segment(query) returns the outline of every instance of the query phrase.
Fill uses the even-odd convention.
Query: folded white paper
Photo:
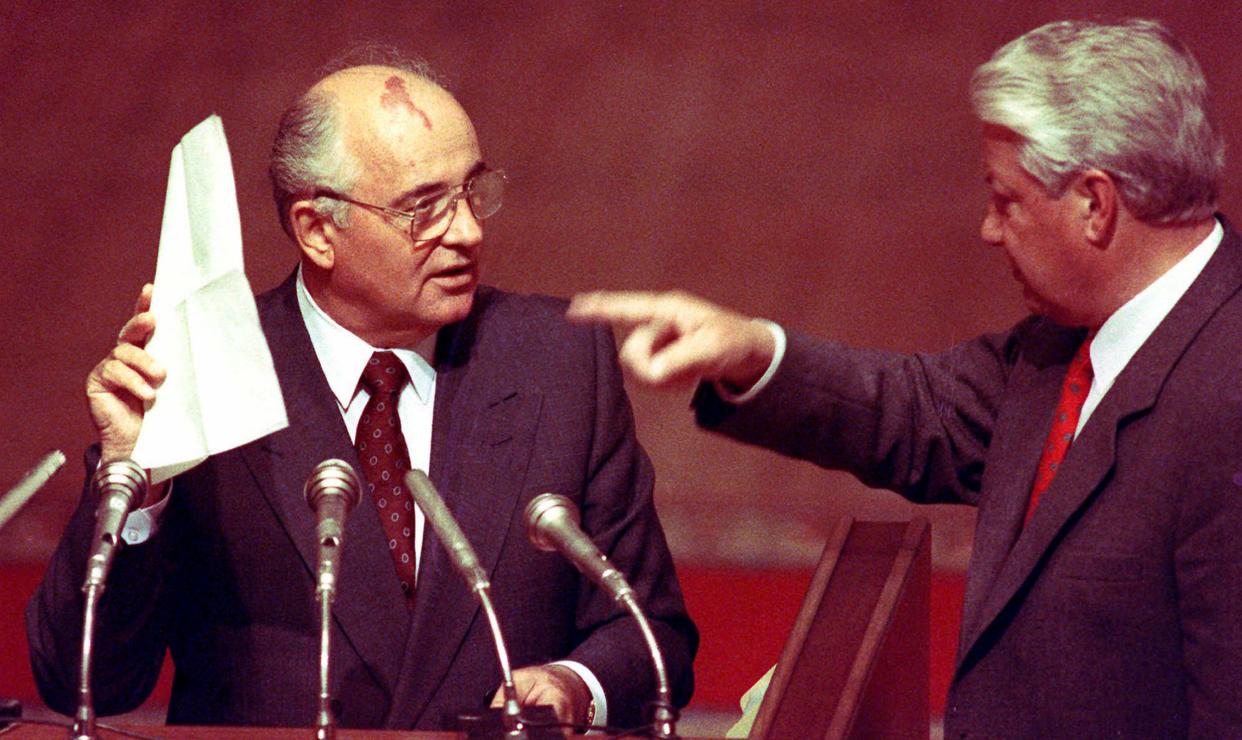
[[[151,309],[157,326],[146,350],[167,369],[167,378],[148,407],[132,458],[151,472],[153,482],[163,481],[217,453],[226,451],[288,426],[287,415],[250,286],[244,272],[240,222],[230,157],[220,117],[212,115],[187,133],[172,153]]]

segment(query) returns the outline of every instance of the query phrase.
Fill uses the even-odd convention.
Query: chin
[[[433,313],[436,323],[441,326],[452,324],[465,319],[472,308],[475,294],[473,288],[472,290],[459,294],[445,296],[438,301]]]

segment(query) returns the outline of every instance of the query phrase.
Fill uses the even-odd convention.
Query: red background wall
[[[511,173],[514,188],[503,213],[488,225],[487,280],[510,289],[566,295],[589,288],[684,288],[790,326],[857,343],[904,350],[931,350],[1014,322],[1023,312],[1001,255],[979,243],[976,226],[984,204],[973,120],[965,103],[968,75],[999,43],[1058,17],[1124,13],[1161,17],[1196,51],[1213,86],[1234,152],[1242,131],[1242,69],[1234,61],[1242,14],[1236,7],[1164,2],[806,2],[802,3],[483,2],[4,4],[0,11],[0,143],[4,172],[0,182],[1,403],[0,485],[9,485],[48,448],[64,449],[72,462],[1,535],[0,695],[27,692],[19,612],[78,495],[78,452],[91,439],[80,392],[87,370],[106,352],[141,283],[153,275],[169,150],[184,132],[213,111],[223,117],[234,160],[249,276],[256,291],[280,282],[296,259],[272,215],[265,159],[278,114],[315,77],[314,69],[353,41],[382,40],[426,57],[448,80],[476,123],[487,158]],[[657,466],[659,506],[705,634],[699,700],[714,707],[731,700],[775,658],[824,537],[840,514],[882,519],[907,518],[914,509],[893,495],[869,492],[848,477],[738,446],[695,430],[685,409],[686,394],[631,389],[642,436]],[[973,514],[960,507],[921,509],[933,521],[941,665],[951,656],[957,586],[969,552]],[[740,598],[724,584],[739,579],[771,599]],[[1223,209],[1236,214],[1238,177],[1230,172]]]

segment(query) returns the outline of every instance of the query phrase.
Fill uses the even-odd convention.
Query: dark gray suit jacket
[[[1242,294],[1242,239],[1227,225],[1225,240],[1196,282],[1133,358],[1081,431],[1026,529],[1022,521],[1036,466],[1066,368],[1084,334],[1032,317],[1003,335],[985,336],[938,355],[905,355],[852,349],[791,332],[786,358],[768,387],[739,409],[723,403],[707,389],[698,399],[699,422],[726,434],[828,467],[851,471],[868,485],[892,489],[917,502],[964,502],[978,507],[978,522],[967,584],[958,655],[945,721],[946,737],[1242,737]]]
[[[563,319],[564,302],[481,289],[468,319],[440,333],[430,475],[484,563],[515,667],[571,658],[590,668],[604,686],[612,725],[638,725],[642,705],[655,697],[652,670],[636,624],[556,554],[537,552],[526,539],[522,515],[527,501],[545,490],[564,494],[579,503],[585,530],[630,579],[649,614],[668,663],[677,701],[685,704],[692,689],[691,663],[697,644],[653,505],[651,464],[637,442],[609,331],[569,326]],[[101,713],[127,711],[148,696],[168,647],[176,666],[169,723],[307,726],[315,721],[318,633],[314,595],[315,519],[301,492],[313,465],[332,456],[358,464],[352,444],[299,314],[292,279],[257,300],[288,412],[289,428],[210,459],[177,478],[160,530],[152,541],[121,552],[102,605],[95,697]],[[414,610],[406,609],[375,508],[366,497],[348,517],[339,591],[334,609],[333,688],[345,727],[436,728],[459,709],[484,707],[501,680],[486,622],[431,531],[424,537]],[[43,697],[55,709],[70,713],[75,703],[83,566],[92,524],[92,497],[85,496],[27,612],[33,668]]]

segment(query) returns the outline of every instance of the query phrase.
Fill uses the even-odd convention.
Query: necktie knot
[[[408,380],[408,373],[403,363],[391,352],[375,352],[368,361],[364,368],[360,382],[374,395],[396,396]]]

